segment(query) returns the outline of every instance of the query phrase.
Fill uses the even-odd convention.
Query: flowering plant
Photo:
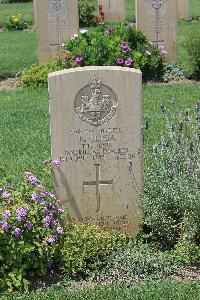
[[[164,62],[164,55],[153,45],[149,42],[144,34],[131,25],[119,24],[111,27],[108,25],[102,25],[93,30],[91,29],[72,37],[66,41],[66,50],[70,51],[75,58],[76,63],[81,66],[88,66],[92,65],[99,66],[114,66],[116,65],[124,67],[136,68],[140,68],[143,74],[143,79],[154,79],[159,78],[162,73]]]
[[[27,29],[28,27],[32,25],[32,21],[29,17],[29,19],[25,19],[21,14],[16,14],[18,15],[14,15],[10,16],[9,20],[5,25],[6,29],[10,31],[21,30]]]
[[[8,181],[4,179],[0,181],[0,259],[1,263],[0,274],[0,289],[10,289],[28,285],[27,274],[30,278],[32,274],[44,275],[47,271],[50,265],[54,262],[56,258],[59,239],[63,232],[62,221],[65,214],[65,210],[60,205],[59,201],[53,193],[47,191],[39,180],[31,173],[26,172],[24,181],[19,184],[13,185]]]
[[[79,0],[79,12],[80,20],[79,18],[80,26],[81,27],[88,27],[97,26],[99,19],[97,15],[96,17],[96,5],[95,0]]]

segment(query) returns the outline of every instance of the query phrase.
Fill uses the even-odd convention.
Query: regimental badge
[[[153,9],[158,10],[162,9],[164,5],[165,1],[166,0],[146,0],[151,6]]]
[[[49,11],[50,15],[55,16],[59,16],[61,13],[62,12],[63,0],[50,0],[49,3]]]
[[[74,104],[76,112],[81,120],[89,124],[94,126],[98,126],[109,122],[109,120],[115,115],[118,106],[117,102],[117,98],[115,94],[112,89],[102,83],[101,79],[100,79],[95,76],[89,80],[89,84],[80,90],[75,99],[75,103]]]

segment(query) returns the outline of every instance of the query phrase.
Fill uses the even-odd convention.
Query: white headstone
[[[139,70],[119,67],[83,67],[56,72],[49,75],[49,88],[50,104],[52,151],[52,159],[62,161],[61,166],[55,169],[55,190],[62,203],[69,209],[69,221],[77,223],[89,223],[96,224],[109,231],[115,230],[134,236],[137,232],[140,215],[138,200],[142,187],[142,137],[141,132],[142,106],[141,97],[142,75]]]

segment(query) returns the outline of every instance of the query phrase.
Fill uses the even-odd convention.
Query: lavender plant
[[[58,243],[63,232],[62,222],[65,212],[60,205],[59,201],[53,193],[47,191],[40,181],[29,171],[25,175],[24,181],[17,185],[13,185],[8,181],[3,178],[0,182],[0,261],[1,265],[0,270],[0,290],[24,287],[28,286],[27,276],[36,275],[40,276],[45,274],[50,266],[55,261],[58,249]],[[59,164],[55,160],[54,165]]]
[[[199,141],[200,139],[200,102],[198,101],[193,111],[188,110],[181,112],[177,111],[175,99],[173,97],[170,108],[161,103],[161,113],[165,122],[165,128],[163,131],[161,139],[157,144],[152,145],[152,151],[149,151],[149,147],[146,147],[145,156],[145,178],[143,204],[145,219],[146,224],[151,227],[153,238],[160,243],[164,248],[174,246],[178,241],[183,240],[199,245],[200,227],[200,203],[199,199],[200,183],[199,161],[200,153]]]

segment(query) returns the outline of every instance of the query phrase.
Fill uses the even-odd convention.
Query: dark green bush
[[[116,251],[107,258],[105,268],[104,268],[95,274],[98,282],[114,283],[121,283],[127,285],[131,285],[138,281],[143,280],[162,279],[167,277],[175,273],[177,269],[177,266],[175,266],[173,257],[170,253],[166,252],[162,252],[153,248],[146,244],[134,244],[136,245],[131,245],[127,248]]]
[[[116,65],[134,68],[140,68],[143,74],[143,79],[146,80],[160,78],[163,68],[164,57],[155,46],[148,43],[147,37],[141,31],[137,31],[135,27],[122,24],[111,27],[108,25],[100,26],[95,29],[91,29],[86,32],[81,33],[73,38],[66,41],[66,49],[72,53],[76,58],[77,63],[81,66],[88,66],[92,65],[99,66],[114,66]]]
[[[96,1],[94,0],[79,0],[79,12],[80,20],[79,18],[80,26],[81,27],[89,27],[96,26],[98,22],[98,16],[96,16]]]
[[[80,275],[84,276],[89,274],[93,271],[97,269],[102,265],[105,260],[106,256],[112,253],[112,251],[122,246],[126,243],[126,237],[123,235],[119,235],[115,236],[109,233],[104,231],[98,227],[93,225],[71,225],[65,231],[60,249],[61,253],[61,268],[65,274],[72,276]]]
[[[182,43],[182,46],[186,52],[184,59],[184,62],[182,62],[183,67],[188,71],[189,75],[193,78],[199,79],[200,77],[200,30],[198,31],[193,32],[189,35],[187,35]]]

